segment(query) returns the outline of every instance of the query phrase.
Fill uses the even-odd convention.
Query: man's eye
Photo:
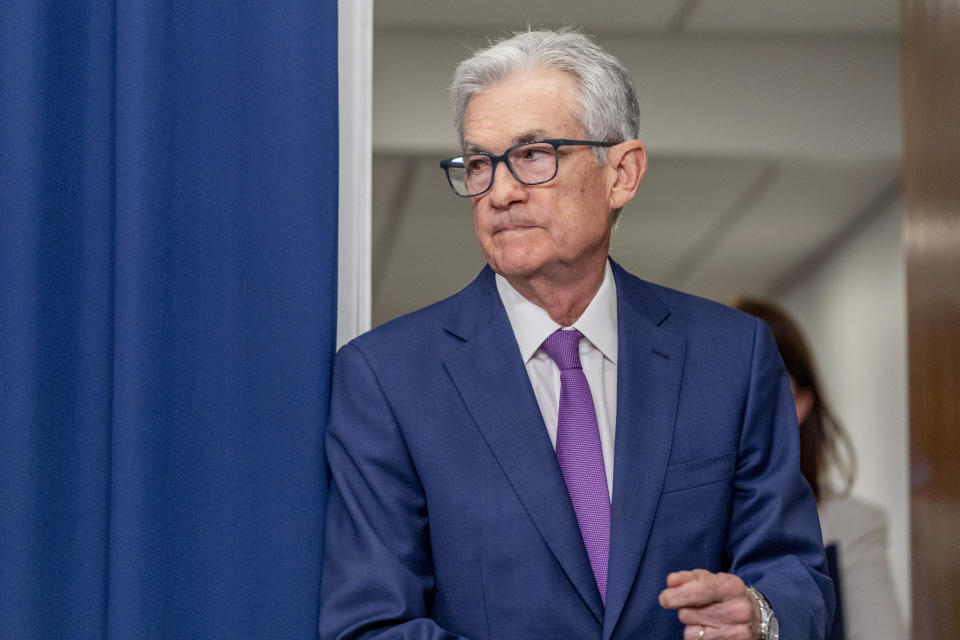
[[[536,161],[545,159],[550,152],[550,148],[540,147],[526,147],[521,150],[521,159],[528,162]]]
[[[475,158],[471,159],[468,159],[466,163],[466,169],[469,173],[474,174],[486,170],[489,166],[489,161],[485,158]]]

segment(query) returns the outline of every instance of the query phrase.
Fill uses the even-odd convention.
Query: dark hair
[[[745,298],[741,298],[733,302],[731,306],[763,320],[771,330],[787,370],[798,390],[807,390],[813,394],[812,408],[800,426],[801,460],[801,470],[819,502],[823,486],[828,486],[831,466],[835,469],[843,484],[840,491],[845,494],[852,485],[856,472],[855,456],[851,440],[831,411],[820,387],[811,355],[804,338],[796,324],[782,309],[771,303]]]

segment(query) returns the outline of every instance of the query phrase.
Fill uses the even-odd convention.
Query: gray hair
[[[589,37],[570,28],[556,31],[532,31],[518,32],[476,52],[457,67],[451,87],[451,95],[455,124],[462,144],[464,115],[470,98],[495,83],[520,70],[541,67],[567,72],[574,76],[577,83],[580,101],[578,118],[588,138],[594,140],[619,142],[639,137],[639,109],[635,92],[626,69],[616,58],[605,51]],[[607,149],[595,148],[593,152],[599,163],[605,160]]]

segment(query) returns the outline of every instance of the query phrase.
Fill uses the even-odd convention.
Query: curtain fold
[[[0,638],[314,638],[316,623],[325,475],[321,454],[335,334],[337,159],[337,40],[335,0],[268,3],[135,0],[121,3],[9,0],[0,6]]]

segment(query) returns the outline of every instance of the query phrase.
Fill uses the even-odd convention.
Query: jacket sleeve
[[[434,585],[425,495],[395,416],[365,355],[350,343],[337,354],[333,379],[330,420],[326,438],[326,453],[331,476],[321,582],[320,631],[321,640],[371,638],[449,640],[461,637],[445,631],[428,617]]]
[[[727,539],[727,552],[731,560],[731,570],[766,597],[778,618],[781,640],[807,640],[826,637],[832,621],[835,600],[833,586],[828,576],[814,497],[800,471],[798,426],[790,386],[775,344],[766,326],[757,319],[749,386],[739,446],[731,519]]]

